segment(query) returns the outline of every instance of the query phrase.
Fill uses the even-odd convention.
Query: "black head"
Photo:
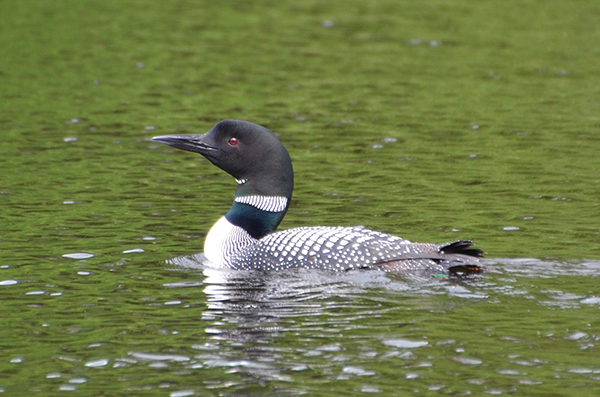
[[[212,163],[230,174],[240,183],[236,191],[236,196],[262,195],[269,196],[282,196],[291,198],[293,187],[293,172],[291,160],[287,151],[283,145],[273,133],[264,127],[246,121],[230,120],[224,120],[215,125],[211,130],[204,134],[190,134],[159,136],[152,139],[179,149],[200,153]]]

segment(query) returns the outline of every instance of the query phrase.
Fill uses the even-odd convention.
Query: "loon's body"
[[[471,248],[472,242],[461,240],[443,245],[411,242],[402,238],[358,227],[303,227],[274,232],[288,210],[293,188],[293,172],[291,160],[285,147],[273,133],[265,128],[249,122],[232,120],[225,120],[220,122],[207,133],[201,135],[191,134],[160,136],[153,139],[179,149],[200,153],[214,164],[233,176],[238,183],[233,204],[229,212],[212,227],[205,240],[204,255],[213,266],[236,269],[277,270],[292,268],[306,268],[336,271],[371,268],[401,273],[414,272],[430,272],[434,274],[464,274],[479,273],[484,270],[479,264],[483,251]]]

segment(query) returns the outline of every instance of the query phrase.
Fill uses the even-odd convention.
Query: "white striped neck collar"
[[[288,202],[288,198],[281,196],[265,196],[255,195],[253,196],[245,196],[235,197],[235,202],[249,205],[263,211],[270,212],[283,212],[287,208]]]

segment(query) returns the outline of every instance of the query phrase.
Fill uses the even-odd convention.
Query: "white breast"
[[[205,240],[204,249],[204,256],[216,267],[230,267],[230,257],[243,248],[256,244],[257,240],[250,236],[251,235],[242,228],[231,224],[225,217],[221,217],[210,230]]]

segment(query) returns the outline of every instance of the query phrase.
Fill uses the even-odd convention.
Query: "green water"
[[[600,75],[600,6],[594,1],[368,1],[220,1],[7,1],[0,2],[0,149],[0,389],[8,395],[197,395],[316,395],[363,394],[591,396],[600,391],[599,327],[600,213]],[[297,181],[293,201],[282,228],[306,225],[362,225],[422,242],[443,242],[461,238],[472,239],[488,252],[490,275],[468,284],[404,279],[378,274],[247,274],[202,270],[178,256],[200,253],[206,231],[229,207],[235,182],[200,157],[155,144],[149,137],[176,132],[204,132],[223,118],[247,119],[276,131],[293,158]],[[90,253],[86,260],[62,256],[75,253]]]

